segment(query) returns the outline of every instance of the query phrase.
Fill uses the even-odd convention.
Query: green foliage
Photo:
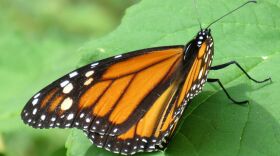
[[[86,64],[95,60],[133,50],[150,47],[168,45],[184,44],[194,36],[199,29],[196,12],[192,1],[176,0],[154,1],[142,1],[128,9],[119,27],[105,37],[92,40],[79,49],[79,53],[74,51],[84,43],[87,38],[87,26],[95,22],[82,18],[87,10],[77,11],[71,10],[56,17],[65,19],[59,26],[47,31],[38,29],[49,22],[53,24],[57,20],[48,20],[48,16],[39,15],[31,8],[21,7],[36,17],[35,23],[43,24],[39,26],[35,24],[22,26],[17,23],[0,23],[0,68],[1,72],[0,81],[1,88],[0,101],[0,131],[2,135],[0,143],[0,152],[10,155],[42,155],[45,146],[49,146],[46,155],[58,155],[65,152],[61,145],[68,133],[63,130],[32,130],[23,125],[20,119],[19,114],[25,103],[31,95],[50,82],[78,66]],[[273,84],[256,84],[247,79],[241,71],[233,66],[223,70],[210,72],[209,77],[220,78],[232,96],[240,100],[249,99],[251,104],[242,106],[232,104],[216,84],[207,84],[203,92],[196,97],[186,110],[177,132],[165,152],[147,153],[138,155],[168,155],[207,156],[211,155],[220,156],[246,156],[250,155],[259,156],[267,155],[272,156],[279,155],[280,135],[280,109],[278,92],[280,75],[280,70],[278,66],[280,57],[280,4],[275,0],[262,0],[256,5],[247,6],[212,26],[212,32],[215,42],[215,48],[214,65],[233,60],[238,61],[254,78],[263,79],[269,76],[273,79]],[[115,154],[93,147],[80,130],[70,130],[66,145],[68,156],[88,156],[92,155],[107,156]],[[244,1],[209,0],[205,1],[200,0],[198,4],[198,11],[203,27]],[[6,9],[6,16],[0,13],[0,21],[7,21],[12,17],[17,17]],[[81,23],[80,32],[71,28],[73,23],[77,24]],[[43,32],[39,37],[33,34]],[[71,21],[73,15],[76,22]],[[29,143],[30,138],[35,142]],[[24,17],[18,17],[21,21]]]

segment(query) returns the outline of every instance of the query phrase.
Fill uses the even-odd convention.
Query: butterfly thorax
[[[212,57],[214,53],[213,39],[211,33],[211,29],[201,29],[193,39],[186,44],[184,51],[184,71],[187,73],[191,67],[194,61],[198,58],[204,57],[202,58],[204,59],[209,59],[210,57],[210,64],[212,61]]]

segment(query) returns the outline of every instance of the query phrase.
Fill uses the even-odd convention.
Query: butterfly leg
[[[226,90],[223,85],[220,81],[219,79],[214,79],[208,78],[207,81],[208,82],[212,83],[217,82],[223,90],[227,96],[233,103],[238,104],[245,104],[250,102],[248,100],[242,101],[237,101],[232,98]]]
[[[242,68],[238,62],[234,61],[230,61],[230,62],[219,65],[213,66],[209,69],[212,70],[217,70],[222,69],[230,65],[235,64],[248,78],[253,81],[257,83],[263,83],[269,81],[271,82],[272,81],[270,77],[266,79],[260,81],[253,78]]]

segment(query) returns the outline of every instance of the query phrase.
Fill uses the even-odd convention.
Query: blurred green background
[[[20,118],[20,112],[29,98],[46,85],[76,68],[96,60],[121,53],[144,48],[168,45],[185,44],[196,34],[199,29],[196,12],[194,8],[193,0],[73,0],[51,0],[47,1],[39,0],[26,1],[22,0],[0,0],[0,156],[110,156],[114,154],[92,146],[88,139],[78,130],[63,130],[59,129],[43,130],[36,130],[23,124]],[[212,33],[215,43],[215,54],[213,64],[218,64],[233,60],[238,61],[250,75],[257,79],[263,79],[271,75],[273,84],[256,84],[246,78],[240,70],[233,66],[217,72],[210,72],[210,77],[220,78],[232,96],[238,100],[249,99],[251,104],[245,106],[233,105],[226,97],[217,85],[207,84],[202,93],[197,96],[186,111],[176,134],[165,152],[139,155],[176,156],[279,156],[280,150],[280,103],[279,88],[280,70],[279,66],[280,54],[280,0],[259,0],[257,5],[247,6],[212,26]],[[198,12],[204,27],[215,19],[244,2],[245,0],[198,0]]]
[[[22,0],[0,0],[0,113],[0,155],[11,156],[51,156],[66,155],[65,142],[68,135],[68,130],[50,130],[46,131],[34,130],[22,124],[19,114],[24,104],[32,94],[45,85],[77,67],[78,62],[80,62],[81,56],[79,49],[84,43],[101,37],[109,33],[119,25],[124,14],[127,8],[139,1],[137,0],[131,0],[127,1],[121,0],[50,0],[32,0],[28,1]]]

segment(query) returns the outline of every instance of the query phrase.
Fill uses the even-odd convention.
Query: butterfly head
[[[205,40],[212,37],[211,34],[211,29],[207,28],[205,29],[201,29],[197,34],[195,38],[196,43],[199,48],[201,46],[204,41],[205,43]]]

